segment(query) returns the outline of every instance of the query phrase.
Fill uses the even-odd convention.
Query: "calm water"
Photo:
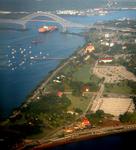
[[[60,61],[56,60],[48,61],[31,61],[29,57],[44,57],[42,56],[51,57],[61,57],[66,58],[74,52],[78,47],[83,45],[84,41],[83,37],[76,36],[72,35],[68,35],[60,33],[59,30],[49,33],[43,34],[39,34],[37,29],[41,26],[46,24],[38,22],[39,23],[28,23],[27,26],[30,29],[27,31],[20,31],[0,28],[0,109],[3,113],[3,116],[7,116],[13,108],[17,107],[23,102],[26,97],[43,79],[50,71],[56,68]],[[64,18],[72,21],[86,24],[90,24],[101,21],[112,20],[117,19],[121,19],[125,17],[129,18],[134,19],[136,18],[136,11],[126,11],[122,12],[112,12],[105,16],[92,16],[88,17],[76,16],[65,16]],[[37,40],[37,44],[33,43]],[[11,25],[7,27],[13,27]],[[78,31],[73,30],[76,32]],[[14,26],[15,29],[15,24]]]
[[[25,98],[48,73],[50,71],[57,67],[60,61],[56,60],[44,61],[31,61],[29,57],[44,57],[42,56],[51,57],[59,57],[66,58],[75,51],[78,47],[83,45],[84,39],[80,37],[62,34],[58,30],[51,33],[44,34],[40,34],[37,32],[37,28],[45,24],[39,23],[33,24],[27,24],[30,29],[29,31],[22,32],[10,30],[0,30],[0,51],[1,55],[0,62],[1,60],[0,75],[0,105],[5,116],[9,113],[13,108],[18,106],[22,103]],[[37,44],[34,43],[36,40]]]

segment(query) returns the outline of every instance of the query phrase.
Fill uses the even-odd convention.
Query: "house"
[[[61,83],[61,81],[59,80],[53,80],[54,83]]]
[[[59,91],[58,90],[57,95],[58,97],[62,97],[63,96],[63,92]]]
[[[90,86],[88,85],[84,85],[81,90],[82,90],[82,96],[85,96],[85,93],[90,91]]]
[[[110,36],[109,32],[108,34],[107,32],[105,35],[105,38],[109,38]]]
[[[89,120],[85,117],[82,119],[82,124],[85,126],[90,126],[91,124]]]
[[[105,58],[101,58],[97,61],[100,63],[109,63],[113,61],[113,58],[111,57],[107,57]]]
[[[74,115],[75,112],[71,111],[67,111],[68,114]]]
[[[115,45],[112,41],[109,45],[111,47],[113,47]]]
[[[89,53],[90,53],[95,50],[95,47],[91,44],[93,43],[88,43],[88,44],[84,50],[84,54]]]

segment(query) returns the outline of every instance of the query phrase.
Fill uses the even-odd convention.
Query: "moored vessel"
[[[56,30],[57,28],[57,26],[44,26],[42,27],[41,27],[37,30],[41,33],[42,33]]]

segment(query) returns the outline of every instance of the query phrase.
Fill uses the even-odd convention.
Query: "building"
[[[63,92],[59,91],[58,90],[57,95],[58,97],[62,97],[63,96]]]
[[[90,57],[90,55],[87,55],[84,59],[86,62]]]
[[[88,44],[84,50],[84,54],[90,53],[95,50],[95,47],[91,44],[93,43],[88,43]]]
[[[82,96],[85,96],[85,93],[90,91],[90,86],[88,85],[84,85],[81,90],[82,92]]]
[[[82,124],[85,126],[90,126],[91,124],[89,120],[85,117],[82,119]]]
[[[98,61],[100,63],[109,63],[113,61],[113,58],[111,57],[108,57],[104,58],[99,58]]]

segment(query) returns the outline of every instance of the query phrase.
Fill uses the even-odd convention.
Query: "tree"
[[[104,112],[103,110],[97,110],[96,112],[96,116],[100,118],[103,118],[105,113]]]
[[[75,108],[75,112],[79,113],[80,114],[84,113],[83,112],[80,108]]]
[[[119,116],[120,121],[124,123],[136,123],[136,112],[132,113],[128,112],[125,113]]]
[[[70,82],[70,88],[71,86],[73,95],[78,96],[80,96],[82,94],[81,91],[83,84],[83,82],[73,81]]]
[[[135,107],[135,111],[136,109],[136,96],[130,97],[134,100],[133,101]]]

